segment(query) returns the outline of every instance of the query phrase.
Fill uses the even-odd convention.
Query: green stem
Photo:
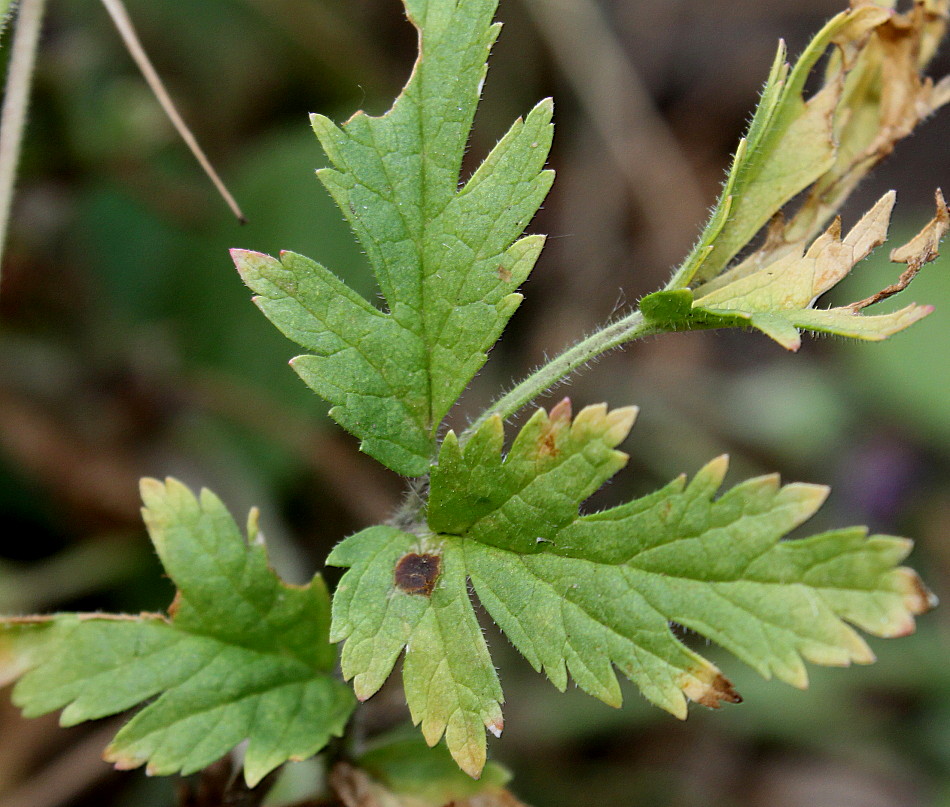
[[[460,436],[463,442],[475,432],[488,418],[498,415],[505,420],[535,398],[568,377],[576,370],[601,355],[625,343],[659,332],[655,325],[647,322],[639,311],[635,311],[575,344],[531,374],[481,414]]]
[[[17,170],[25,126],[29,96],[42,22],[45,0],[22,0],[16,21],[6,87],[0,119],[0,261],[2,259],[9,222]]]

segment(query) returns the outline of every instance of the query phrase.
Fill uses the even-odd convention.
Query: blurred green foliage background
[[[238,516],[258,504],[277,569],[294,582],[312,576],[333,544],[350,532],[385,517],[399,501],[401,483],[368,460],[326,419],[325,408],[286,366],[295,350],[255,309],[228,259],[228,247],[300,251],[326,264],[369,297],[375,293],[366,263],[312,171],[325,161],[306,119],[313,110],[343,120],[359,108],[381,113],[406,81],[416,42],[396,0],[128,0],[130,12],[159,71],[251,222],[236,225],[164,118],[99,5],[83,0],[50,0],[0,298],[0,611],[10,614],[61,609],[155,610],[171,597],[138,516],[137,478],[169,475],[216,490]],[[697,235],[782,35],[795,53],[844,0],[708,0],[574,0],[574,17],[560,19],[546,0],[502,0],[505,29],[497,46],[469,154],[471,169],[513,120],[546,94],[556,97],[555,188],[531,229],[552,237],[525,291],[526,302],[453,418],[460,424],[531,367],[660,284]],[[925,271],[904,297],[938,305],[932,317],[883,346],[811,340],[794,356],[754,333],[700,333],[662,337],[605,358],[564,388],[579,406],[600,401],[641,405],[628,468],[589,504],[595,508],[647,491],[725,451],[733,456],[732,480],[778,469],[785,478],[832,484],[833,495],[810,529],[860,522],[917,540],[913,563],[939,595],[950,600],[950,266],[945,258]],[[814,669],[808,693],[761,681],[733,658],[717,658],[747,700],[714,714],[697,707],[685,724],[647,706],[633,690],[618,712],[575,691],[561,696],[492,634],[507,696],[505,736],[490,751],[515,770],[514,792],[537,807],[908,807],[950,804],[950,622],[945,608],[923,618],[915,637],[872,642],[879,664],[847,671]],[[176,804],[176,782],[111,771],[98,757],[115,723],[58,729],[54,718],[22,722],[5,693],[0,703],[0,807],[149,807]],[[932,215],[933,185],[950,180],[950,114],[944,112],[906,143],[863,185],[844,213],[846,226],[889,187],[899,191],[895,237],[912,233]],[[862,298],[897,277],[882,250],[837,292],[839,302]],[[404,719],[397,686],[367,706],[371,729]],[[320,772],[306,763],[291,771],[272,803],[297,798]],[[946,47],[932,74],[950,73]]]

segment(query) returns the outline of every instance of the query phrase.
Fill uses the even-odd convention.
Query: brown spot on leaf
[[[496,270],[498,275],[499,279],[506,283],[510,282],[512,278],[512,272],[503,265],[499,265]]]
[[[693,701],[710,708],[717,709],[724,703],[741,703],[743,699],[730,682],[715,666],[694,671],[682,684],[684,694]]]
[[[543,435],[539,443],[538,452],[541,456],[555,457],[560,453],[556,445],[556,439],[554,431],[546,430]]]
[[[396,565],[394,572],[394,581],[397,588],[409,594],[419,594],[427,597],[431,595],[441,571],[441,559],[439,555],[410,553],[403,556]]]

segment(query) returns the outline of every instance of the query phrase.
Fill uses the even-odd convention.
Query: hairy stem
[[[0,119],[0,260],[3,256],[23,135],[35,61],[45,4],[45,0],[22,0],[16,23],[6,87]]]
[[[464,431],[461,438],[464,443],[490,416],[499,415],[505,420],[539,395],[566,379],[576,370],[601,355],[625,343],[659,332],[655,325],[648,323],[639,311],[635,311],[625,317],[611,324],[580,341],[535,371],[488,408]]]

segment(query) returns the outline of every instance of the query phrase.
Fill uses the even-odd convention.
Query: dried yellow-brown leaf
[[[868,306],[881,301],[905,289],[916,276],[922,267],[939,256],[939,244],[944,235],[950,230],[950,212],[944,200],[942,193],[939,189],[935,192],[936,212],[934,218],[924,226],[920,232],[904,245],[893,249],[890,255],[890,261],[897,263],[904,263],[909,266],[901,275],[897,282],[863,300],[852,304],[847,307],[856,312]]]
[[[934,218],[924,226],[918,234],[904,245],[891,251],[890,260],[897,263],[918,264],[922,265],[935,259],[939,254],[938,250],[939,244],[943,237],[950,229],[950,211],[944,199],[942,192],[938,189],[935,194],[936,210]]]
[[[946,31],[950,0],[920,0],[905,14],[891,13],[876,25],[858,49],[841,37],[835,39],[838,50],[828,67],[827,82],[844,80],[844,87],[837,110],[834,135],[838,145],[835,163],[815,184],[786,229],[786,240],[795,241],[811,237],[843,203],[852,190],[871,169],[892,152],[898,142],[911,133],[919,123],[950,100],[950,76],[935,84],[932,79],[921,75],[937,43]],[[854,8],[877,5],[881,3],[852,2]]]
[[[950,0],[919,0],[903,15],[893,9],[894,3],[852,0],[851,9],[834,17],[815,37],[792,68],[784,63],[785,51],[781,46],[747,135],[739,145],[720,200],[697,245],[666,289],[680,289],[695,281],[713,282],[727,272],[733,278],[753,273],[766,264],[803,250],[828,224],[858,182],[924,119],[950,100],[950,77],[936,83],[921,73],[946,30]],[[805,80],[829,46],[832,50],[821,87],[809,99],[804,96]],[[729,270],[730,261],[768,224],[767,237],[761,247]],[[807,193],[792,217],[782,217],[781,208],[802,191]]]

